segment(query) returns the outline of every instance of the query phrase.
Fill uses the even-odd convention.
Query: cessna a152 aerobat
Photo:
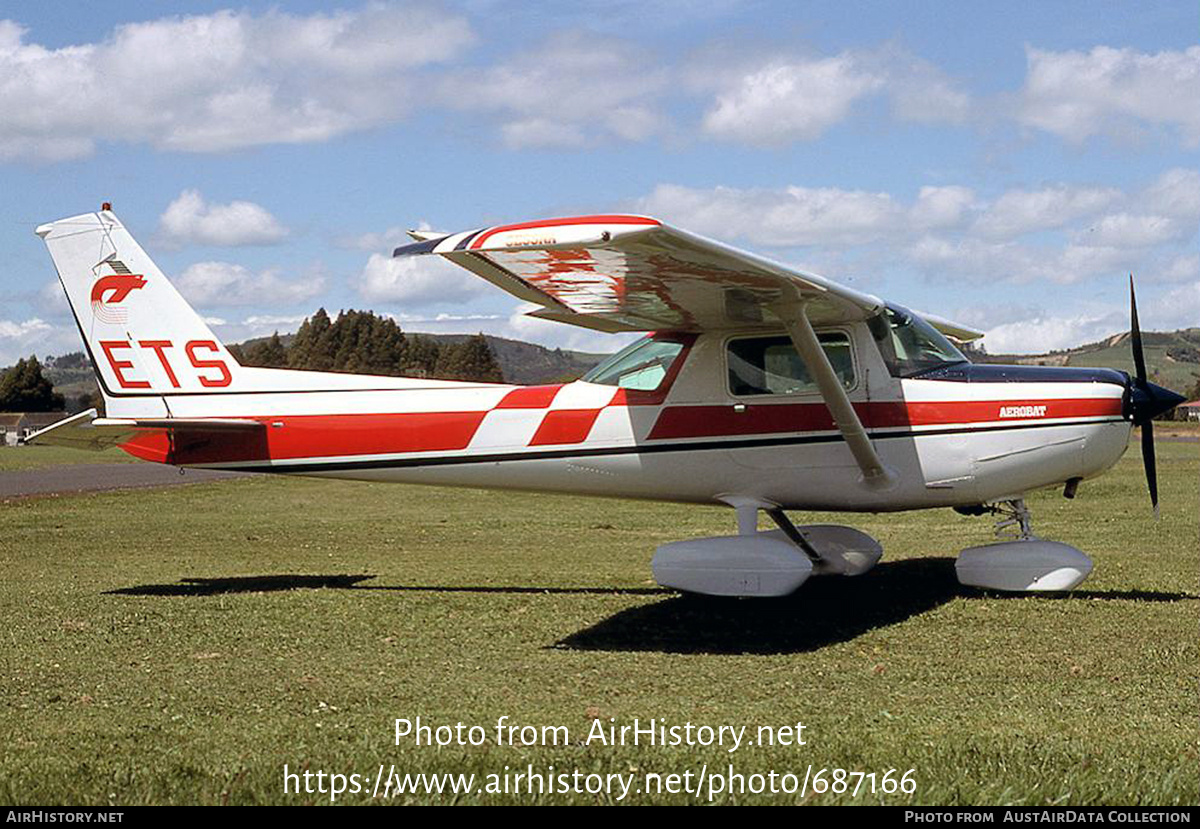
[[[1132,344],[1137,376],[1109,369],[971,364],[952,342],[978,339],[981,333],[637,215],[597,215],[511,224],[446,235],[418,232],[394,256],[441,256],[537,307],[531,315],[600,331],[648,333],[573,383],[526,386],[286,370],[240,366],[105,204],[102,210],[42,225],[37,230],[49,249],[99,381],[107,413],[81,412],[34,435],[31,442],[102,448],[115,445],[144,460],[188,467],[453,486],[489,487],[725,505],[736,511],[737,534],[667,543],[657,549],[651,566],[659,583],[687,592],[739,596],[783,596],[815,574],[860,575],[883,555],[877,540],[848,526],[792,524],[786,510],[871,512],[951,507],[965,514],[997,514],[997,541],[961,551],[955,568],[961,583],[999,590],[1069,590],[1091,573],[1091,559],[1073,547],[1035,537],[1022,496],[1033,489],[1062,485],[1066,496],[1116,463],[1139,425],[1151,499],[1158,506],[1151,419],[1184,399],[1147,381],[1131,283]],[[760,510],[779,528],[758,530]]]

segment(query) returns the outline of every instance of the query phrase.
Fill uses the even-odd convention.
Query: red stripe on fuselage
[[[336,457],[464,450],[468,445],[488,412],[473,412],[372,414],[308,415],[258,418],[264,425],[263,431],[238,435],[182,430],[176,432],[173,451],[167,453],[166,462],[183,464],[212,463],[249,460],[277,460],[322,457]],[[163,454],[164,439],[147,435],[138,437],[125,446],[134,455]]]
[[[147,431],[123,445],[127,452],[157,462],[190,464],[459,451],[467,449],[488,411],[468,412],[260,416],[252,418],[264,424],[261,432],[236,433],[177,430],[172,445],[164,431]],[[1122,416],[1122,400],[1116,397],[1054,400],[859,403],[854,406],[868,429],[999,422],[1011,426],[1034,425],[1049,419]],[[730,405],[673,406],[662,409],[647,440],[706,438],[829,431],[836,427],[823,403],[749,404],[739,413]],[[542,418],[529,446],[576,445],[585,443],[602,409],[640,405],[637,396],[617,393],[606,407],[530,412],[530,416]],[[560,386],[514,388],[496,408],[546,409]],[[1004,407],[1027,411],[1045,405],[1042,416],[1000,417]]]
[[[857,403],[853,406],[867,429],[879,428],[996,422],[1011,423],[1035,423],[1048,419],[1122,415],[1121,398],[1088,398],[1047,400],[934,402],[881,402]],[[824,403],[746,404],[744,411],[735,411],[731,405],[714,406],[710,405],[668,407],[663,410],[648,436],[649,440],[712,437],[832,430],[837,427]],[[1039,416],[1017,417],[1000,417],[1001,408],[1045,406],[1045,413]]]

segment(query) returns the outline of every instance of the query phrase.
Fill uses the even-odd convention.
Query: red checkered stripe
[[[624,406],[624,396],[618,388],[588,384],[570,384],[519,388],[508,393],[495,407],[484,414],[478,429],[467,447],[473,451],[519,446],[541,447],[582,443],[589,438],[605,409]],[[623,436],[631,439],[633,435],[626,425]],[[541,410],[541,416],[532,415],[531,410]]]

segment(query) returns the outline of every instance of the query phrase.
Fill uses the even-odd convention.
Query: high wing
[[[820,277],[670,226],[650,217],[629,215],[594,215],[511,224],[442,236],[413,232],[416,243],[396,248],[394,257],[436,254],[466,268],[521,299],[543,306],[530,315],[609,332],[670,330],[695,331],[760,326],[786,330],[813,377],[868,486],[894,487],[897,474],[883,463],[821,345],[813,326],[861,321],[881,313],[885,307],[882,300]],[[930,322],[958,339],[973,339],[979,332],[941,320]]]
[[[672,227],[650,217],[625,215],[596,215],[505,225],[429,239],[395,249],[395,257],[437,253],[526,301],[544,306],[530,315],[609,332],[716,329],[759,324],[780,325],[770,308],[781,301],[807,301],[810,318],[821,324],[863,319],[883,308],[880,300],[813,275]]]
[[[188,418],[166,418],[138,419],[97,417],[97,409],[89,409],[55,423],[29,436],[25,442],[29,444],[57,445],[98,451],[129,442],[140,435],[152,433],[169,433],[177,441],[192,440],[218,432],[238,431],[255,432],[265,429],[261,422],[252,419]]]
[[[664,224],[651,217],[628,215],[594,215],[511,224],[446,235],[412,231],[416,243],[395,248],[394,257],[437,254],[473,272],[519,298],[543,306],[530,315],[608,332],[668,330],[695,331],[759,325],[776,327],[784,324],[777,309],[802,302],[813,325],[825,325],[864,319],[883,309],[882,300],[826,279]],[[981,334],[941,319],[932,323],[958,339],[971,339]]]

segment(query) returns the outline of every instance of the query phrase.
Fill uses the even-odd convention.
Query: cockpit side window
[[[967,362],[967,358],[943,335],[921,317],[899,306],[888,306],[885,311],[868,320],[869,329],[892,376],[902,378],[910,377],[942,366]]]
[[[818,388],[789,336],[779,336],[744,338],[730,341],[727,348],[729,391],[735,396],[812,394],[818,393]],[[818,335],[819,341],[842,384],[849,389],[855,385],[854,362],[849,337],[843,332],[825,332]]]

